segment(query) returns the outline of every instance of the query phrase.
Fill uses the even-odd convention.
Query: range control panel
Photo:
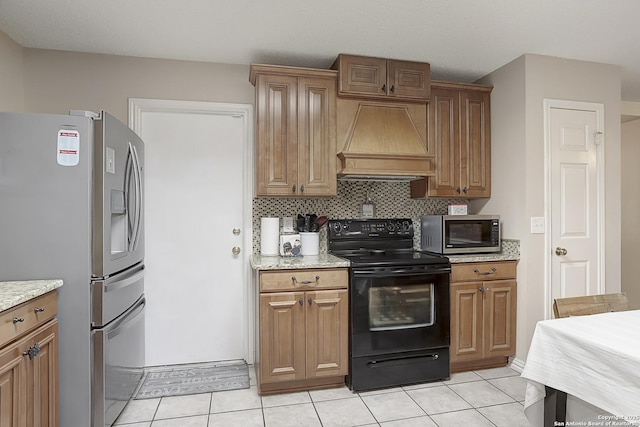
[[[342,220],[329,220],[329,236],[331,239],[336,238],[385,238],[383,237],[396,238],[401,237],[403,238],[412,237],[414,233],[413,224],[411,219],[346,219]]]

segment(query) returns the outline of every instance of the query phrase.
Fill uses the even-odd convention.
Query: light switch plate
[[[292,232],[294,231],[293,224],[293,217],[283,217],[283,232],[285,233]]]
[[[544,234],[545,230],[545,218],[543,217],[531,217],[531,234]]]

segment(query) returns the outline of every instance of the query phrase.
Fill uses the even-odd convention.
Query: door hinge
[[[595,144],[599,146],[602,141],[602,138],[604,134],[602,131],[596,131],[595,134]]]

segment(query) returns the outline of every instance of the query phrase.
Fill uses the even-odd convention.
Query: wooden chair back
[[[616,293],[614,294],[605,294],[555,299],[553,305],[553,309],[555,318],[562,318],[572,316],[595,314],[608,312],[629,310],[630,307],[625,293]]]

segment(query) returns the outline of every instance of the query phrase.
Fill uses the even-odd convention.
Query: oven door
[[[358,357],[449,346],[450,338],[449,267],[419,266],[407,266],[405,267],[366,267],[352,268],[350,294],[351,322],[351,357]]]

